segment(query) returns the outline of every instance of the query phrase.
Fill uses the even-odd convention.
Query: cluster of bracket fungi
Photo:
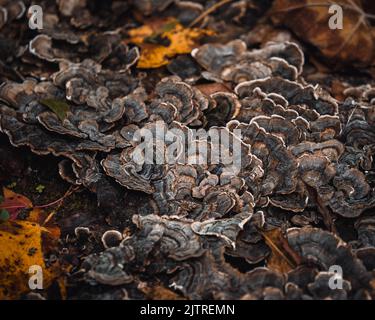
[[[144,273],[150,278],[161,279],[176,293],[190,299],[374,299],[375,239],[373,211],[375,206],[375,182],[373,156],[375,152],[375,87],[368,85],[348,88],[342,101],[337,100],[320,86],[309,84],[302,76],[305,60],[300,45],[293,42],[269,42],[257,49],[249,49],[243,40],[237,39],[224,43],[206,43],[193,50],[189,59],[198,71],[193,76],[175,71],[178,58],[167,68],[175,74],[160,79],[150,91],[143,84],[146,78],[134,68],[140,54],[137,47],[130,47],[124,43],[122,31],[98,32],[83,39],[80,31],[93,24],[103,28],[108,22],[91,14],[85,1],[57,1],[57,12],[47,12],[44,27],[25,47],[13,53],[20,62],[19,74],[10,73],[0,86],[0,129],[15,147],[26,146],[39,155],[52,154],[62,159],[58,169],[62,178],[75,185],[82,185],[99,195],[108,182],[116,181],[121,190],[129,189],[144,193],[148,203],[132,220],[136,227],[135,231],[125,236],[119,231],[108,231],[103,236],[104,251],[86,256],[82,264],[85,280],[93,285],[125,286],[139,280]],[[166,129],[178,128],[190,135],[191,129],[215,127],[241,142],[241,171],[234,173],[217,164],[136,164],[130,156],[137,145],[133,138],[133,133],[142,128],[152,130],[158,121],[162,121]],[[286,245],[298,258],[298,263],[287,273],[267,266],[273,253],[263,234],[276,228],[282,230]],[[0,28],[5,29],[24,14],[26,6],[19,2],[1,0]],[[69,110],[63,120],[40,101],[58,98],[68,102]],[[173,1],[134,1],[145,14],[165,10]],[[331,266],[340,266],[344,272],[342,289],[330,290]],[[344,242],[334,224],[341,219],[351,225],[357,236]],[[211,83],[227,88],[210,94],[199,88],[199,83]],[[194,17],[203,11],[201,3],[181,2],[177,5],[190,8]],[[130,3],[112,0],[113,11],[127,10]],[[242,271],[234,266],[230,259],[246,263],[248,270]],[[233,134],[235,129],[241,129],[241,138]]]

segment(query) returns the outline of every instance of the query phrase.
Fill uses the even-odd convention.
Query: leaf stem
[[[59,204],[67,197],[71,195],[74,191],[78,190],[78,187],[75,187],[71,186],[62,197],[50,203],[44,205],[34,206],[34,208],[45,208],[53,206],[57,204]]]
[[[188,27],[190,28],[192,27],[202,20],[207,16],[222,6],[234,0],[222,0],[209,8],[200,15],[192,22],[190,23]]]
[[[50,203],[43,205],[41,205],[30,207],[26,205],[18,206],[2,206],[0,203],[0,209],[6,209],[4,210],[13,209],[27,209],[25,208],[32,209],[36,209],[47,208],[61,203],[65,198],[69,196],[79,188],[71,186],[65,193],[63,196],[56,200]]]

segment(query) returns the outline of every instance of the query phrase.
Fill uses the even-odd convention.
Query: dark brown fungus
[[[209,125],[218,125],[223,126],[229,121],[237,117],[241,110],[241,105],[236,95],[230,93],[222,92],[218,92],[210,95],[214,102],[213,106],[205,114]]]
[[[87,270],[86,276],[88,281],[92,283],[99,283],[109,285],[120,285],[129,283],[133,281],[133,277],[124,271],[123,268],[127,262],[131,261],[133,257],[131,250],[126,250],[127,254],[125,256],[125,250],[120,247],[114,247],[107,250],[98,255],[92,255],[85,259],[83,264],[83,268]]]
[[[336,275],[334,273],[326,272],[319,272],[316,276],[313,282],[308,285],[308,288],[310,292],[315,299],[343,300],[346,300],[348,297],[348,293],[351,289],[351,285],[349,281],[345,280],[342,281],[342,288],[336,290],[332,290],[329,286],[329,282],[331,278]]]
[[[295,228],[288,230],[287,237],[290,245],[301,257],[306,262],[312,263],[327,272],[332,266],[340,266],[343,271],[343,278],[350,281],[352,287],[361,286],[369,286],[370,276],[363,264],[353,253],[350,247],[339,238],[329,232],[313,228]]]
[[[306,286],[310,283],[314,282],[314,280],[317,274],[318,274],[318,270],[316,268],[307,266],[306,265],[301,265],[287,273],[287,279],[288,283],[292,283],[297,285],[298,287],[302,288],[306,288]]]
[[[363,263],[369,272],[375,270],[375,249],[372,245],[370,246],[359,249],[355,251],[356,255]]]
[[[26,7],[24,2],[22,1],[21,1],[4,0],[0,2],[0,30],[6,24],[11,22],[14,20],[20,19],[25,13],[26,11]]]
[[[153,174],[151,166],[147,166],[143,169],[135,164],[130,162],[128,164],[125,159],[131,159],[131,154],[129,157],[128,154],[132,152],[128,149],[126,149],[120,154],[116,154],[110,155],[101,163],[107,175],[108,175],[114,178],[122,185],[130,189],[142,191],[147,193],[151,193],[155,192],[154,188],[153,188],[149,179]]]
[[[221,239],[235,250],[236,244],[236,239],[239,232],[243,227],[251,218],[251,213],[246,214],[239,214],[231,218],[219,220],[215,220],[211,221],[209,220],[202,222],[193,222],[191,226],[192,230],[196,233],[203,236],[213,236],[217,237]]]
[[[244,142],[251,145],[253,154],[262,161],[265,172],[264,177],[261,183],[261,193],[264,195],[269,195],[273,193],[277,193],[286,194],[294,191],[297,183],[297,164],[291,153],[287,149],[283,140],[279,137],[270,133],[268,133],[255,122],[248,124],[240,123],[236,121],[230,121],[227,126],[231,129],[229,130],[240,129]]]
[[[224,45],[219,44],[215,45],[207,44],[200,47],[199,49],[193,50],[192,55],[202,67],[206,69],[209,72],[219,75],[225,67],[227,67],[236,63],[238,57],[242,55],[246,50],[246,44],[240,40],[236,40]]]
[[[355,224],[355,227],[358,233],[358,239],[363,247],[373,247],[375,243],[375,220],[373,216],[363,216],[358,219]]]
[[[367,107],[353,106],[354,108],[350,113],[344,125],[342,135],[345,139],[347,144],[356,148],[361,149],[365,146],[373,144],[375,140],[374,118],[371,119],[371,113],[374,114],[375,106]]]
[[[188,297],[192,299],[202,299],[215,297],[218,293],[224,293],[221,288],[226,288],[230,279],[230,275],[219,271],[211,254],[206,253],[202,258],[185,262],[180,265],[177,275],[171,281],[170,287]]]
[[[263,238],[257,229],[263,227],[265,220],[263,212],[256,212],[248,222],[244,225],[243,229],[238,234],[235,244],[235,248],[228,248],[225,253],[231,256],[238,257],[245,259],[249,264],[255,264],[260,262],[266,258],[271,252],[269,248],[263,240]]]
[[[202,112],[208,108],[208,101],[197,88],[195,89],[183,82],[177,77],[163,78],[156,86],[155,91],[159,98],[154,100],[151,105],[151,108],[157,109],[157,104],[164,103],[172,106],[177,110],[174,119],[184,124],[191,124],[200,120],[202,116]]]
[[[53,217],[64,226],[59,241],[61,256],[73,264],[72,272],[65,275],[73,288],[67,292],[67,298],[149,298],[145,288],[162,288],[162,292],[188,299],[370,299],[374,297],[375,253],[375,221],[373,217],[375,205],[375,93],[372,70],[352,69],[350,78],[345,68],[336,73],[331,65],[322,66],[317,58],[308,53],[306,65],[303,51],[310,49],[293,42],[294,35],[284,29],[275,29],[264,19],[255,27],[255,22],[269,7],[268,1],[174,1],[170,0],[110,1],[69,0],[43,1],[43,29],[30,31],[27,24],[29,1],[0,0],[0,120],[1,142],[28,149],[40,156],[51,154],[57,157],[58,171],[63,180],[73,185],[64,198],[63,214]],[[167,57],[172,60],[165,67],[139,70],[137,63],[149,49],[151,62],[153,54],[173,49],[165,35],[178,38],[178,47],[188,38],[201,33],[201,28],[213,31],[193,43],[195,49]],[[152,30],[153,34],[145,38],[141,49],[128,43],[129,29]],[[287,253],[302,259],[281,273],[276,257],[287,249]],[[331,266],[342,267],[343,289],[330,290]],[[10,166],[3,166],[4,161],[13,157],[12,147],[2,146],[0,171],[11,178],[14,160]],[[264,233],[275,228],[286,236],[281,244],[265,238]],[[20,191],[34,166],[22,173],[16,172]],[[90,285],[77,290],[76,276],[82,277]],[[99,211],[91,214],[91,197],[96,197]],[[174,17],[183,27],[168,23],[163,27],[166,17]],[[32,164],[35,157],[25,157]],[[83,196],[87,201],[76,203]],[[47,256],[48,264],[55,259]],[[66,197],[74,198],[70,205]],[[44,174],[37,179],[44,182]]]
[[[295,80],[302,69],[304,58],[302,52],[297,45],[290,43],[268,43],[265,47],[258,50],[248,51],[245,43],[240,40],[234,40],[224,45],[218,44],[206,44],[192,52],[193,56],[202,67],[215,76],[225,81],[230,81],[236,83],[252,80],[265,78],[272,75],[283,77],[287,79]]]
[[[160,234],[160,242],[158,246],[161,253],[174,260],[180,261],[195,257],[201,256],[205,252],[203,242],[197,234],[191,229],[191,221],[174,217],[160,217],[155,215],[143,216],[134,216],[133,220],[137,227],[148,231],[151,238],[154,230],[158,230]]]
[[[244,82],[238,85],[235,90],[238,95],[242,98],[249,96],[254,89],[258,87],[265,93],[276,93],[284,97],[290,105],[306,105],[310,108],[317,111],[321,115],[335,115],[338,111],[338,107],[336,101],[320,88],[314,87],[311,85],[304,86],[296,82],[277,77],[269,77],[269,78]]]
[[[309,194],[304,184],[299,180],[296,187],[296,191],[286,195],[276,194],[269,197],[269,202],[274,206],[286,210],[294,212],[300,212],[304,211],[309,201]],[[294,217],[296,218],[303,217],[298,215]]]
[[[334,177],[333,182],[336,190],[334,196],[330,199],[329,204],[333,211],[345,217],[358,217],[364,210],[375,207],[374,190],[369,185],[364,174],[357,169],[348,167],[340,164],[337,168],[338,175]]]

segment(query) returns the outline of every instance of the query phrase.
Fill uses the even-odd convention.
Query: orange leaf
[[[22,195],[16,193],[11,190],[4,187],[3,188],[4,200],[0,205],[0,209],[4,209],[8,211],[10,215],[10,219],[12,220],[16,219],[19,212],[23,209],[28,208],[32,208],[33,206],[32,202],[26,197]]]
[[[329,29],[329,20],[333,15],[329,13],[329,8],[332,4],[332,1],[322,0],[275,0],[271,12],[272,18],[275,23],[284,25],[291,29],[300,39],[316,47],[324,57],[336,63],[356,64],[366,66],[373,63],[375,48],[375,43],[371,29],[371,25],[367,20],[360,1],[358,0],[337,0],[333,2],[343,8],[343,29]]]
[[[36,265],[41,267],[43,272],[43,288],[47,288],[55,277],[55,272],[45,266],[43,254],[42,235],[46,230],[38,224],[26,221],[18,221],[7,221],[0,224],[0,237],[1,241],[0,260],[0,300],[7,299],[17,299],[21,295],[30,291],[29,284],[30,275],[29,268]]]
[[[137,65],[138,68],[157,68],[169,63],[169,59],[179,54],[188,54],[198,45],[197,41],[203,36],[208,35],[212,35],[213,31],[195,28],[185,28],[174,19],[170,18],[164,19],[153,19],[146,25],[133,29],[129,31],[130,40],[128,42],[138,45],[141,49],[141,55]]]
[[[41,218],[44,213],[40,208],[34,208],[29,214],[27,220],[31,222],[35,222],[41,224],[42,224],[42,218]]]

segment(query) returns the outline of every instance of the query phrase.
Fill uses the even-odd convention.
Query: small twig
[[[60,207],[64,199],[69,196],[79,188],[80,187],[77,187],[71,186],[65,193],[62,197],[50,203],[43,205],[28,207],[27,205],[15,206],[1,206],[0,204],[0,209],[6,209],[4,210],[11,209],[39,209],[46,208],[59,204],[58,208]]]
[[[190,23],[188,27],[190,28],[192,27],[202,20],[207,16],[222,6],[234,0],[222,0],[209,8],[200,15],[192,22]]]
[[[350,121],[353,116],[355,111],[357,110],[358,106],[357,104],[354,109],[353,107],[353,109],[350,114],[347,121],[346,125],[348,125]]]
[[[71,194],[79,189],[79,187],[74,187],[72,185],[60,200],[57,207],[47,216],[43,223],[43,225],[47,224],[54,216],[58,210],[59,210],[63,203],[63,200],[67,197],[71,195]]]
[[[71,195],[74,191],[78,190],[78,187],[75,187],[71,186],[62,197],[50,203],[43,205],[38,206],[34,206],[34,208],[45,208],[53,206],[57,204],[61,205],[61,204],[65,198]]]
[[[59,210],[57,209],[55,210],[53,210],[46,218],[43,222],[42,224],[43,226],[47,224],[53,217],[56,213],[56,210]]]

